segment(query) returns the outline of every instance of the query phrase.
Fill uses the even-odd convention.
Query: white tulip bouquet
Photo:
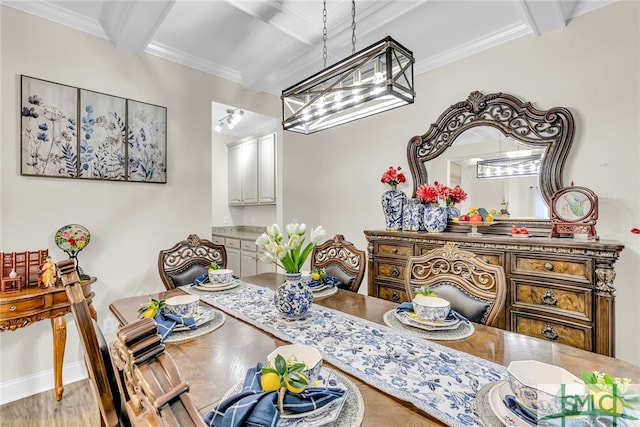
[[[286,273],[300,273],[302,266],[314,247],[326,236],[326,230],[319,226],[311,230],[309,237],[309,243],[304,245],[305,241],[306,225],[293,222],[286,225],[287,240],[286,241],[280,230],[279,226],[275,223],[268,227],[265,232],[255,242],[259,250],[263,252],[259,259],[268,264],[275,264],[284,269]]]

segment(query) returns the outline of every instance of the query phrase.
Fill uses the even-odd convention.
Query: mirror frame
[[[556,107],[545,110],[538,110],[529,102],[525,102],[512,95],[500,92],[485,95],[478,91],[472,91],[466,100],[455,103],[443,112],[435,123],[431,124],[426,133],[412,137],[407,146],[408,161],[413,180],[413,198],[416,194],[417,188],[424,183],[428,183],[428,174],[425,162],[434,159],[451,146],[460,135],[467,130],[479,126],[489,126],[497,129],[504,135],[522,143],[544,149],[539,178],[541,192],[544,200],[548,206],[552,194],[563,186],[562,171],[574,138],[575,124],[572,113],[565,107]],[[535,223],[541,221],[509,219],[509,223]]]

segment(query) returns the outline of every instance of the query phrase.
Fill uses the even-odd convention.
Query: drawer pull
[[[398,277],[400,274],[400,272],[397,267],[394,266],[391,272],[391,275],[394,277]]]
[[[546,291],[544,295],[541,298],[542,303],[546,304],[547,305],[556,305],[558,301],[554,294],[550,291]]]
[[[394,290],[392,293],[392,301],[396,302],[400,300],[400,296],[397,291]]]
[[[546,263],[545,262],[544,267],[547,271],[553,271],[554,267],[555,266],[551,263]]]
[[[547,324],[542,330],[541,332],[542,336],[550,340],[555,340],[559,337],[553,326]]]
[[[18,308],[14,305],[13,305],[10,307],[10,311],[14,311]]]
[[[394,247],[391,252],[394,254],[397,254],[398,252],[398,248]]]

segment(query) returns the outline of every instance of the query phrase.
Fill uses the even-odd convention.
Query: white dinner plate
[[[495,416],[506,426],[517,427],[531,427],[530,425],[508,409],[503,402],[504,397],[509,394],[513,394],[507,381],[501,381],[492,388],[488,393],[488,399],[490,407]]]
[[[455,329],[460,326],[460,321],[456,319],[457,321],[450,324],[446,324],[432,325],[422,322],[418,321],[414,318],[407,314],[407,312],[397,313],[399,312],[394,312],[394,314],[399,321],[406,325],[428,331],[432,332],[437,331],[442,331]]]
[[[280,416],[277,427],[319,427],[337,420],[349,394],[349,387],[342,383],[330,369],[322,367],[320,372],[320,376],[325,381],[336,381],[336,385],[329,385],[333,387],[343,388],[347,391],[342,398],[337,399],[322,407],[308,412],[295,414],[296,413],[285,413]],[[242,389],[243,382],[239,382],[222,397],[221,401],[225,400]]]
[[[199,327],[209,322],[215,318],[215,310],[209,307],[203,306],[198,306],[198,311],[194,319],[197,327]],[[175,332],[188,331],[192,329],[182,324],[177,324],[173,331]]]
[[[232,289],[240,285],[241,281],[236,279],[226,284],[218,285],[205,284],[195,285],[193,287],[199,290],[210,292],[222,291]]]

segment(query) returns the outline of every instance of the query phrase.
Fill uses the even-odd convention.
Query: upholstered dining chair
[[[450,301],[452,308],[473,322],[490,325],[494,323],[500,311],[505,306],[506,292],[506,280],[503,268],[486,262],[472,253],[461,249],[453,242],[448,242],[442,247],[433,249],[423,255],[408,257],[405,273],[405,286],[408,299],[413,300],[414,289],[426,285],[432,288],[438,296]]]
[[[311,269],[320,268],[324,268],[327,275],[337,278],[341,283],[340,288],[352,291],[357,292],[362,282],[366,265],[366,257],[365,252],[357,248],[340,234],[336,234],[333,238],[328,240],[321,244],[314,247],[312,251],[310,262]]]
[[[222,268],[226,268],[227,259],[226,250],[224,245],[215,244],[209,240],[201,239],[197,234],[191,234],[184,240],[177,243],[169,249],[161,250],[158,257],[158,268],[161,279],[167,290],[191,283],[198,277],[206,273],[208,268],[211,263],[215,262]]]
[[[119,334],[120,341],[109,347],[96,321],[92,316],[82,290],[74,260],[66,260],[57,264],[61,280],[65,287],[71,310],[84,350],[84,357],[91,385],[95,392],[100,413],[101,426],[114,427],[146,427],[157,426],[180,427],[205,426],[201,417],[187,395],[188,385],[182,380],[173,361],[169,355],[164,353],[164,347],[157,332],[157,326],[152,319],[142,319],[120,329]],[[151,377],[143,372],[164,372],[164,379],[159,375]]]

